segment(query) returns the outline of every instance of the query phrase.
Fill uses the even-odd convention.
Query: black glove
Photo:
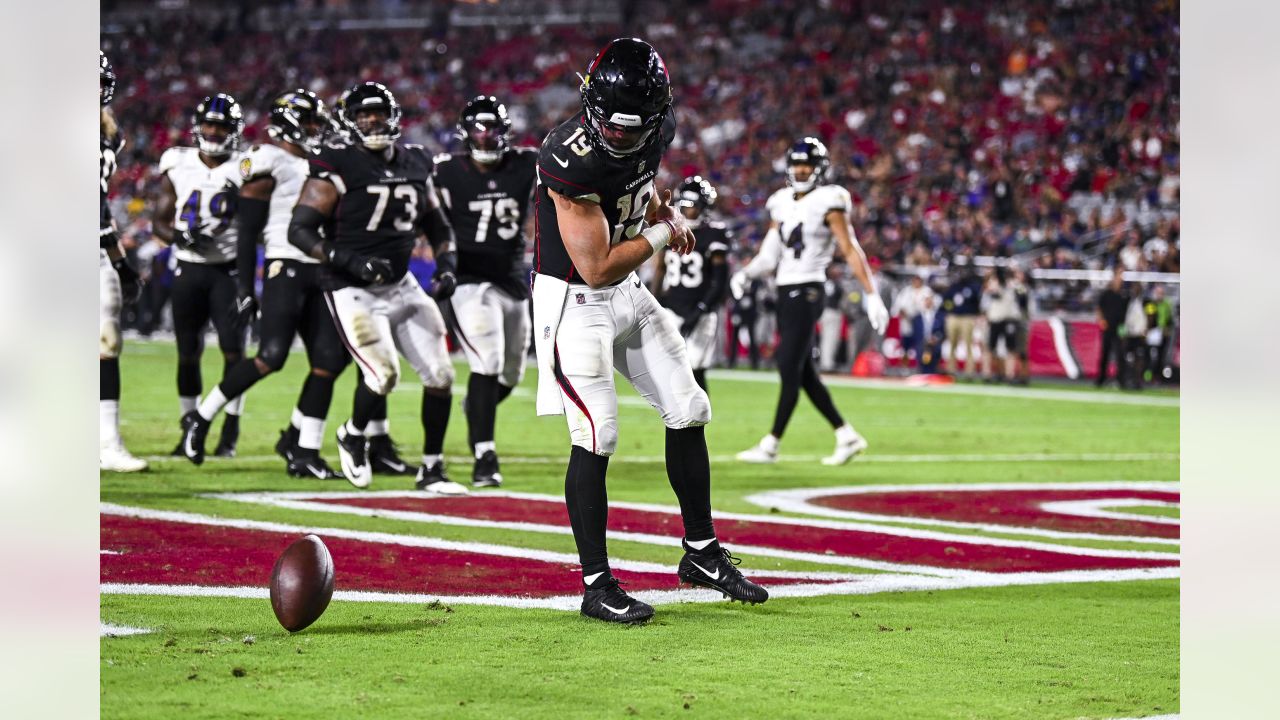
[[[258,311],[259,305],[257,300],[252,291],[246,292],[242,290],[238,292],[237,299],[232,309],[232,321],[234,326],[242,330],[250,323]]]
[[[391,262],[383,258],[375,257],[367,257],[356,254],[344,248],[336,247],[329,250],[328,259],[331,264],[341,268],[353,276],[365,282],[373,284],[387,284],[393,280]]]
[[[121,286],[122,300],[124,304],[131,304],[137,301],[141,293],[142,283],[139,276],[124,257],[112,261],[112,266],[118,274]]]
[[[100,230],[100,249],[116,248],[119,242],[118,236],[114,228],[107,227]]]
[[[700,302],[690,314],[684,318],[680,330],[681,336],[688,337],[692,332],[703,315],[707,313],[709,309],[705,303]]]
[[[456,289],[457,281],[455,274],[448,270],[442,271],[438,267],[432,278],[432,295],[438,301],[443,301],[449,299]]]
[[[203,246],[210,243],[212,239],[199,231],[199,229],[189,229],[179,230],[175,228],[174,233],[174,245],[179,248],[193,251],[197,251]]]

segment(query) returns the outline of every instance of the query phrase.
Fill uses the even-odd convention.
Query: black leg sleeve
[[[119,400],[121,395],[121,389],[119,362],[119,358],[100,358],[100,400]]]
[[[606,528],[608,512],[606,485],[606,477],[609,458],[597,455],[581,447],[573,445],[566,474],[565,491],[567,509],[584,576],[609,571],[606,537]]]
[[[705,426],[666,430],[666,467],[669,481],[679,501],[686,540],[705,540],[715,537],[711,512],[710,487],[711,482],[709,460],[705,436]]]
[[[499,384],[496,376],[473,373],[469,376],[466,409],[469,433],[469,441],[471,445],[494,440],[495,430],[496,407],[499,401]]]
[[[434,393],[430,388],[424,388],[421,409],[421,418],[424,431],[423,454],[428,455],[435,455],[442,454],[444,441],[452,405],[452,394],[441,395]]]

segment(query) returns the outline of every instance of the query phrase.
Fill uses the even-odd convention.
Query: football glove
[[[122,300],[124,304],[131,304],[137,301],[141,292],[142,283],[138,274],[131,266],[126,258],[122,257],[112,261],[112,266],[118,274],[121,286]]]
[[[864,293],[864,307],[870,323],[877,334],[883,334],[887,326],[889,318],[889,313],[883,301],[878,293],[873,292],[871,293]]]
[[[455,274],[451,271],[443,271],[437,270],[432,279],[433,296],[437,301],[441,301],[449,299],[456,289],[457,281]]]
[[[199,231],[199,229],[189,229],[177,230],[175,227],[174,236],[174,245],[182,249],[193,251],[199,251],[201,247],[210,243],[212,239]]]
[[[362,281],[373,284],[387,284],[393,280],[392,274],[393,270],[389,260],[377,257],[367,257],[355,254],[345,248],[336,247],[329,249],[328,256],[329,262]]]
[[[692,313],[683,319],[680,330],[682,336],[687,337],[691,334],[703,315],[710,311],[705,302],[699,302]]]
[[[740,300],[746,292],[750,282],[744,270],[740,270],[731,276],[730,281],[730,290],[732,297],[736,300]]]
[[[252,292],[246,293],[240,292],[232,309],[232,321],[235,326],[242,329],[247,327],[259,310],[259,304],[256,298]]]

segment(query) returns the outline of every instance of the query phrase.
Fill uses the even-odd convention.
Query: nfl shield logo
[[[576,293],[576,301],[578,305],[585,304],[585,295],[582,293]]]

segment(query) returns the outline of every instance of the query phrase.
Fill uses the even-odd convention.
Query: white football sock
[[[305,417],[301,411],[296,407],[292,410],[290,424],[294,429],[301,430]]]
[[[245,401],[245,395],[243,392],[241,395],[225,403],[226,414],[238,416],[242,414]]]
[[[372,436],[387,435],[389,432],[389,421],[384,418],[382,419],[370,420],[365,429],[366,434]]]
[[[105,446],[122,445],[119,433],[119,400],[100,400],[100,445]]]
[[[360,437],[364,435],[363,430],[356,428],[350,419],[344,423],[344,427],[348,435]]]
[[[703,550],[717,539],[713,535],[710,539],[694,541],[686,539],[685,542],[688,546],[696,550]]]
[[[475,458],[479,459],[483,456],[485,452],[492,451],[496,452],[496,441],[487,441],[485,442],[478,442],[475,446]]]
[[[325,426],[325,420],[321,418],[313,418],[302,416],[298,428],[298,446],[305,449],[319,450],[322,445]]]
[[[436,454],[430,455],[424,454],[422,457],[422,465],[428,469],[432,468],[443,461],[443,454]]]
[[[197,409],[200,400],[199,396],[179,396],[180,404],[181,414],[185,415],[190,412]]]
[[[200,416],[207,421],[212,421],[216,416],[227,404],[227,399],[219,387],[215,387],[201,402],[197,410]]]

